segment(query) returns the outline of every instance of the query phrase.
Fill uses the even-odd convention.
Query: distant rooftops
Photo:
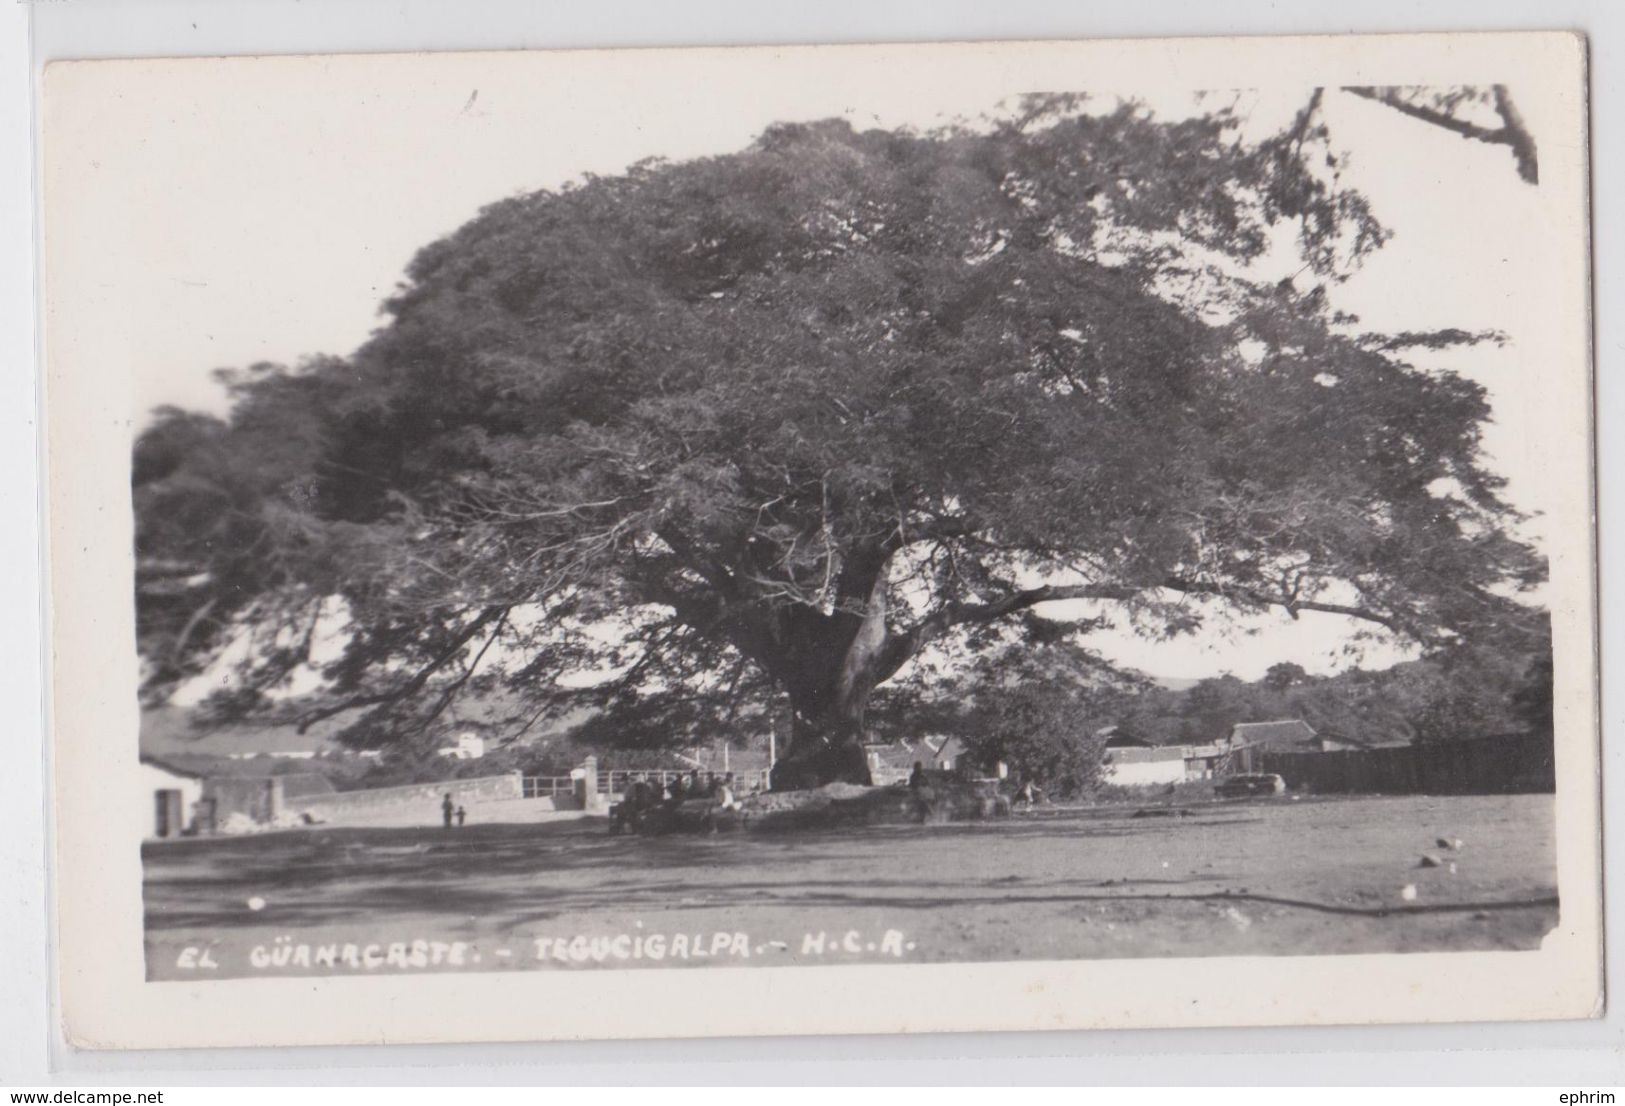
[[[1230,729],[1230,741],[1232,745],[1243,745],[1281,750],[1299,748],[1314,741],[1317,735],[1315,730],[1301,719],[1248,723],[1237,723]]]
[[[1115,724],[1103,727],[1096,731],[1097,735],[1105,738],[1105,746],[1110,749],[1129,748],[1150,748],[1155,744],[1129,731],[1121,725]]]

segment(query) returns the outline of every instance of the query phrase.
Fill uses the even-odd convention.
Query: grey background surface
[[[851,1083],[1543,1083],[1582,1087],[1625,1083],[1625,1010],[1594,1022],[1529,1025],[1092,1033],[108,1054],[78,1053],[62,1045],[50,1011],[41,643],[43,575],[39,546],[37,375],[33,368],[33,86],[40,64],[55,58],[317,52],[1078,38],[1539,28],[1582,30],[1591,37],[1596,273],[1605,797],[1611,810],[1624,769],[1616,658],[1625,644],[1625,608],[1614,597],[1625,582],[1625,561],[1611,555],[1625,537],[1625,504],[1609,475],[1625,463],[1625,389],[1617,365],[1625,356],[1625,326],[1607,305],[1621,302],[1620,61],[1625,52],[1625,14],[1608,0],[1535,3],[1518,0],[1379,0],[1365,3],[1141,0],[1131,6],[1022,0],[771,5],[723,0],[528,3],[521,0],[41,0],[0,9],[0,429],[0,593],[9,616],[0,637],[0,689],[10,707],[11,770],[0,777],[0,1039],[0,1083],[9,1085],[446,1084],[597,1082]],[[1618,853],[1620,818],[1606,818],[1605,853]],[[1622,932],[1617,915],[1607,924],[1610,947]]]

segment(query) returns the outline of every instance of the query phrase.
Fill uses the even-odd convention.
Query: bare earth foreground
[[[548,969],[1532,949],[1557,922],[1552,796],[1511,796],[1284,799],[1195,805],[1171,816],[1134,817],[1135,807],[1053,809],[994,822],[874,827],[792,835],[732,833],[708,837],[609,837],[602,818],[548,824],[298,831],[250,837],[153,843],[144,847],[148,974],[153,979],[537,968]],[[1438,837],[1461,839],[1459,852],[1436,847]],[[1442,861],[1439,867],[1417,867],[1426,852]]]

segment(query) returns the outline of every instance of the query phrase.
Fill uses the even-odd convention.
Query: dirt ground
[[[1534,948],[1557,921],[1552,797],[1524,796],[1307,798],[1204,803],[1139,818],[1134,807],[1047,809],[994,822],[878,827],[790,835],[738,833],[704,837],[610,837],[601,818],[548,824],[294,831],[253,837],[154,842],[144,846],[148,970],[150,978],[501,969],[1302,954]],[[1460,851],[1437,847],[1439,837],[1460,838]],[[1439,867],[1419,867],[1424,853],[1440,859]]]

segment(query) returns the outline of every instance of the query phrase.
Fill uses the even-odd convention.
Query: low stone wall
[[[286,801],[285,807],[288,811],[307,813],[323,821],[340,821],[348,813],[369,812],[438,803],[449,792],[454,804],[461,805],[522,798],[521,775],[517,772],[504,775],[308,796]]]
[[[929,772],[928,786],[918,791],[902,786],[868,787],[839,783],[812,790],[758,794],[743,802],[744,829],[763,832],[796,831],[847,826],[949,822],[1009,817],[1010,803],[991,781],[960,780],[942,772]]]
[[[581,802],[573,796],[568,794],[528,798],[521,800],[526,807],[539,811],[554,811],[558,812],[579,811],[583,808]]]

